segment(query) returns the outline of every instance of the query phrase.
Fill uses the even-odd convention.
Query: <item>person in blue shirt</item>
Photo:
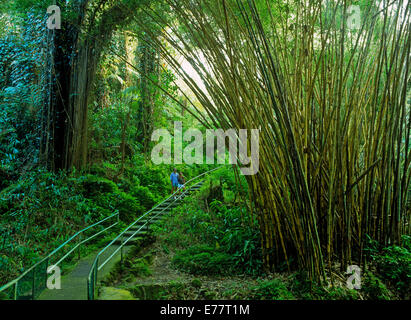
[[[171,173],[170,177],[172,188],[172,194],[176,191],[177,191],[179,183],[178,178],[179,174],[178,176],[177,170],[178,169],[174,168],[172,173]]]

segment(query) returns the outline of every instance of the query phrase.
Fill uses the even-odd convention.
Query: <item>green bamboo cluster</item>
[[[338,261],[342,269],[351,264],[364,264],[364,248],[367,235],[385,245],[399,242],[402,234],[410,233],[410,209],[407,199],[410,183],[410,134],[411,122],[409,101],[410,86],[410,2],[401,0],[391,2],[383,0],[361,5],[361,24],[357,30],[350,30],[346,21],[352,1],[328,1],[327,11],[321,1],[221,0],[166,0],[177,18],[166,21],[154,12],[147,12],[164,26],[163,40],[156,43],[163,57],[185,82],[203,108],[197,108],[199,118],[207,127],[236,128],[261,128],[259,174],[247,177],[252,200],[259,223],[265,264],[272,269],[284,261],[291,265],[291,256],[299,268],[306,269],[314,280],[324,279]],[[184,57],[201,76],[206,91],[180,65],[179,56]]]

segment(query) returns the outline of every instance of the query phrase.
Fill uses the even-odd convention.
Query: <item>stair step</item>
[[[139,230],[135,237],[129,240],[127,244],[128,245],[136,244],[138,241],[142,240],[144,236],[148,233],[146,229],[151,223],[155,223],[160,221],[164,219],[171,211],[173,209],[177,207],[185,197],[189,196],[200,189],[205,182],[201,182],[189,188],[176,199],[172,198],[159,205],[156,209],[152,211],[148,217],[144,217],[133,226],[125,232],[121,238],[116,240],[114,243],[119,245],[126,240],[131,236],[137,231]],[[146,225],[147,221],[149,223]]]
[[[170,213],[172,211],[168,210],[163,210],[165,211],[155,212],[149,217],[160,216],[164,216]]]
[[[137,230],[137,229],[135,230],[129,230],[123,234],[125,237],[129,237],[133,235]],[[143,229],[145,228],[142,229],[136,233],[136,237],[138,235],[143,235],[147,234],[147,232],[147,231]]]
[[[170,212],[168,209],[164,209],[166,210],[157,211],[153,211],[152,214],[155,215],[159,214],[160,215],[164,215]]]
[[[150,218],[151,217],[157,216],[158,217],[162,217],[168,214],[170,212],[165,210],[166,211],[158,212],[153,212],[151,216],[150,217],[146,217],[142,220],[141,220],[135,225],[128,230],[129,231],[135,231],[142,227]],[[144,230],[144,227],[143,228]]]
[[[142,240],[145,238],[137,236],[128,241],[126,245],[133,245],[137,244]],[[128,238],[125,238],[121,239],[117,239],[113,244],[120,245],[125,242]]]
[[[162,220],[165,218],[163,217],[153,217],[151,220],[151,222]]]
[[[145,224],[147,220],[145,218],[144,221],[140,221],[135,225],[129,229],[129,231],[136,230],[138,229]]]
[[[175,206],[168,206],[170,207],[165,207],[160,209],[158,212],[165,211],[169,211],[175,208]]]
[[[170,206],[177,204],[176,203],[175,201],[177,200],[173,200],[172,202],[168,203],[164,203],[160,204],[158,208]]]
[[[140,231],[143,231],[145,227],[144,225],[139,225],[141,226],[136,226],[132,227],[125,232],[128,233],[133,233],[140,229]]]
[[[168,206],[162,206],[158,208],[161,210],[169,210],[173,209],[179,205],[177,204],[173,204]]]
[[[160,216],[165,215],[171,211],[172,210],[164,209],[166,210],[153,212],[150,215],[150,217],[156,216]]]
[[[158,206],[157,209],[161,209],[169,207],[175,206],[177,205],[175,201],[175,200],[171,203],[163,203]]]

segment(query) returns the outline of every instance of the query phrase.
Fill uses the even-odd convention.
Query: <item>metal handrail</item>
[[[102,254],[114,243],[120,238],[131,228],[144,218],[149,216],[148,215],[160,206],[172,198],[176,196],[180,191],[178,190],[169,197],[161,202],[141,216],[126,228],[97,254],[94,260],[89,273],[87,281],[88,300],[94,300],[95,284],[96,286],[98,272],[121,250],[122,255],[122,248],[132,239],[148,224],[156,217],[165,210],[169,208],[176,200],[175,198],[170,204],[155,215],[151,217],[139,228],[116,249],[103,263],[99,264],[99,259]],[[218,167],[203,173],[187,181],[184,185],[185,186],[191,182],[203,176],[219,169],[223,167],[223,166]],[[193,185],[193,187],[199,184],[199,183]],[[188,191],[186,191],[182,194],[184,194]]]
[[[86,231],[114,217],[117,217],[117,221],[109,226],[87,238],[79,242],[67,253],[57,262],[50,267],[54,268],[62,262],[74,251],[81,245],[87,242],[102,233],[110,229],[119,223],[119,213],[117,209],[116,212],[110,216],[103,219],[79,231],[72,236],[45,257],[28,269],[22,273],[19,277],[0,287],[0,292],[1,292],[13,286],[14,284],[14,299],[16,300],[18,295],[17,290],[19,281],[23,279],[27,275],[31,272],[33,272],[33,277],[35,276],[34,271],[37,267],[47,261],[48,266],[48,260],[55,254],[59,251],[74,239],[81,235]],[[34,299],[34,280],[33,278],[32,299]],[[46,272],[49,268],[47,265]]]

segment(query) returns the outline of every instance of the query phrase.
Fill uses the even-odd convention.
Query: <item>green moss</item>
[[[102,287],[100,291],[99,300],[135,300],[131,292],[127,290],[110,287]]]
[[[191,283],[192,286],[196,288],[201,288],[202,284],[201,280],[197,279],[193,279]]]

